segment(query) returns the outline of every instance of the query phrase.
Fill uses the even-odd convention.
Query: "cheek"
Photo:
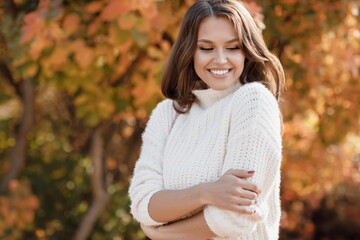
[[[194,59],[195,68],[196,67],[204,67],[208,61],[208,57],[204,54],[200,52],[195,52]]]
[[[238,66],[239,69],[243,69],[245,61],[245,57],[243,56],[237,56],[233,58],[233,63],[237,66]]]

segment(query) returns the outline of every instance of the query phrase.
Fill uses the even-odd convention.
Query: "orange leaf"
[[[139,73],[135,73],[132,77],[131,79],[134,84],[134,88],[131,90],[131,94],[133,95],[135,100],[134,101],[135,106],[139,106],[148,102],[152,100],[156,94],[159,94],[160,88],[158,84],[153,80],[147,80],[142,77]]]
[[[122,53],[121,58],[119,62],[115,67],[115,74],[116,76],[120,76],[125,73],[126,69],[130,66],[131,62],[130,57],[129,59],[129,54],[123,54]]]
[[[34,196],[30,196],[28,200],[27,201],[28,208],[29,207],[32,209],[37,209],[40,205],[39,200]]]
[[[40,38],[40,37],[36,39],[32,42],[32,43],[30,47],[29,53],[31,57],[33,60],[37,60],[40,56],[41,52],[45,49],[51,46],[53,42],[45,38]]]
[[[43,19],[39,18],[38,17],[38,13],[36,12],[32,12],[30,13],[25,15],[24,20],[25,23],[23,27],[22,26],[23,34],[20,40],[20,43],[24,44],[32,40],[36,34],[43,26]]]
[[[64,22],[63,21],[63,26],[66,32],[70,35],[76,32],[79,28],[80,21],[80,17],[77,14],[73,13],[66,16]]]
[[[115,19],[122,14],[127,13],[133,9],[132,4],[130,0],[110,0],[108,4],[106,6],[101,13],[100,18],[104,21],[111,21]]]
[[[156,17],[159,13],[158,14],[156,3],[151,1],[152,2],[148,2],[145,4],[140,4],[139,8],[139,12],[140,10],[142,16],[143,16],[148,20],[150,20]]]
[[[75,58],[80,67],[84,69],[90,65],[94,59],[94,53],[92,49],[88,47],[84,46],[83,48],[78,50],[75,54]]]
[[[61,70],[61,69],[65,63],[67,59],[69,53],[69,49],[67,48],[62,48],[57,46],[50,56],[49,61],[51,65],[54,69],[55,70]]]
[[[30,210],[28,210],[24,212],[22,216],[24,220],[24,221],[29,223],[33,222],[34,218],[34,212]]]
[[[90,36],[91,36],[96,33],[98,29],[100,26],[100,22],[96,20],[92,22],[91,22],[88,27],[87,31],[87,35]]]
[[[86,5],[85,10],[86,11],[89,13],[93,14],[99,12],[103,6],[103,2],[101,1],[95,1],[93,2],[92,2]]]

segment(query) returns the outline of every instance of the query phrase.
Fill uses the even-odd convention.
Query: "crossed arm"
[[[150,200],[148,208],[149,213],[152,219],[159,222],[169,222],[178,219],[186,214],[209,204],[243,214],[253,214],[253,211],[246,207],[255,203],[257,194],[260,192],[256,185],[248,182],[244,179],[253,176],[254,172],[250,172],[230,169],[218,181],[210,183],[204,183],[182,190],[165,190],[155,193]],[[142,224],[141,226],[145,234],[152,239],[166,239],[170,240],[181,239],[209,239],[215,237],[215,233],[211,231],[206,222],[202,209],[200,212],[191,217],[176,221],[172,223],[160,226],[149,226]],[[237,192],[238,191],[241,187],[241,191]]]
[[[205,220],[203,210],[197,214],[189,218],[182,220],[176,222],[171,224],[157,227],[148,226],[141,224],[141,228],[148,237],[153,240],[174,240],[185,239],[189,240],[210,239],[216,236],[209,228]]]

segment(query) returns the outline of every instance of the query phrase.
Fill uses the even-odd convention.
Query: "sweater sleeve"
[[[150,217],[148,210],[148,205],[150,200],[154,193],[164,189],[163,178],[163,159],[164,151],[171,123],[171,113],[175,114],[172,108],[171,100],[164,100],[163,102],[159,103],[153,111],[142,135],[142,144],[140,156],[135,165],[133,176],[130,183],[129,190],[129,195],[131,202],[130,209],[131,207],[131,213],[136,220],[146,225],[155,226],[164,224],[161,222],[157,222]]]
[[[221,237],[237,237],[246,234],[251,234],[256,228],[258,223],[265,221],[269,213],[270,203],[269,199],[271,192],[275,191],[275,182],[280,182],[281,148],[281,132],[280,113],[277,101],[269,90],[259,83],[248,83],[235,93],[228,140],[225,158],[222,171],[222,175],[229,169],[234,169],[255,170],[254,176],[248,179],[259,187],[262,192],[258,195],[257,204],[248,207],[257,211],[253,214],[241,214],[211,206],[206,206],[204,210],[204,215],[209,228],[216,234]]]

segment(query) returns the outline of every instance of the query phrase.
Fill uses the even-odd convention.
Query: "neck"
[[[219,100],[236,91],[241,85],[240,81],[236,81],[235,83],[226,89],[222,90],[215,90],[211,88],[205,89],[197,89],[192,91],[192,92],[196,97],[198,103],[202,108],[206,108],[210,106]]]

